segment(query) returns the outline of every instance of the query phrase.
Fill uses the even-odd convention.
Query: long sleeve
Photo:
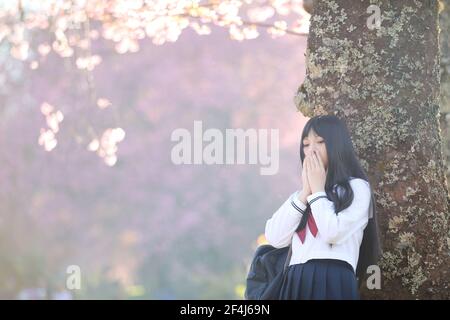
[[[306,209],[306,204],[303,203],[298,199],[299,191],[297,191],[292,194],[272,216],[271,218],[267,220],[265,227],[265,236],[267,241],[274,247],[279,248],[287,246],[291,243],[292,237],[300,222],[302,216]]]
[[[319,191],[307,196],[307,200],[311,207],[312,213],[319,231],[327,242],[333,244],[338,244],[342,243],[356,231],[366,226],[368,222],[370,200],[371,196],[369,183],[363,179],[359,178],[350,180],[350,185],[353,189],[354,197],[353,201],[349,207],[341,211],[336,215],[334,208],[334,203],[328,199],[324,191]]]

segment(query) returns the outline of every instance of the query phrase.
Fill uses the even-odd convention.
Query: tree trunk
[[[298,90],[295,100],[298,110],[307,116],[322,114],[334,114],[345,120],[351,132],[356,151],[369,176],[376,198],[384,253],[380,262],[381,272],[381,290],[363,288],[362,298],[403,299],[450,299],[449,279],[450,248],[448,197],[439,121],[440,76],[438,30],[438,0],[421,1],[415,0],[375,1],[319,0],[314,3],[306,56],[307,72],[305,81]],[[381,8],[381,26],[372,30],[368,26],[368,18],[373,14],[366,11],[373,2]]]
[[[443,152],[445,156],[445,161],[447,165],[446,171],[447,181],[450,177],[450,168],[448,164],[450,163],[450,132],[449,128],[450,120],[450,0],[441,0],[440,3],[440,36],[441,78],[441,84],[440,123],[443,139]]]

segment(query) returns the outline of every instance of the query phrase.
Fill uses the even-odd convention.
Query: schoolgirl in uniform
[[[357,159],[349,133],[345,123],[334,115],[322,115],[311,118],[306,124],[301,137],[300,148],[300,157],[302,164],[302,189],[293,193],[265,224],[265,237],[272,246],[279,248],[292,245],[292,253],[288,269],[284,277],[279,299],[359,299],[359,282],[365,277],[368,265],[376,264],[381,252],[374,197],[367,176]]]

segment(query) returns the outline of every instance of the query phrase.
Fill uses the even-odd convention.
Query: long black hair
[[[362,167],[355,152],[349,131],[344,121],[333,115],[320,115],[312,117],[308,120],[303,130],[300,143],[300,166],[304,163],[305,155],[303,149],[303,139],[308,136],[311,129],[319,136],[324,139],[328,158],[328,165],[325,186],[325,191],[329,200],[333,201],[336,215],[341,211],[350,206],[354,197],[353,191],[350,185],[349,181],[354,178],[362,178],[370,184],[368,177],[365,171]],[[369,210],[369,220],[364,232],[362,242],[360,248],[356,274],[360,286],[365,278],[368,266],[377,264],[382,252],[380,240],[375,198],[371,186],[371,204]],[[312,212],[308,203],[306,212],[303,216],[297,230],[303,229],[306,225],[308,217]],[[338,194],[337,188],[340,188],[343,192]]]

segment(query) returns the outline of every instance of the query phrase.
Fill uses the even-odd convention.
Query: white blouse
[[[324,191],[316,192],[307,196],[307,201],[310,205],[312,214],[318,229],[316,237],[312,235],[307,224],[304,244],[300,241],[299,237],[295,231],[307,206],[298,199],[299,191],[294,192],[273,215],[265,224],[265,236],[268,243],[277,248],[289,246],[292,240],[292,254],[289,265],[304,263],[311,259],[334,259],[343,260],[349,263],[355,272],[359,255],[359,250],[362,240],[364,230],[368,223],[371,195],[369,182],[360,178],[353,178],[349,182],[354,194],[354,199],[350,206],[336,214],[334,208],[334,203],[327,198]]]

